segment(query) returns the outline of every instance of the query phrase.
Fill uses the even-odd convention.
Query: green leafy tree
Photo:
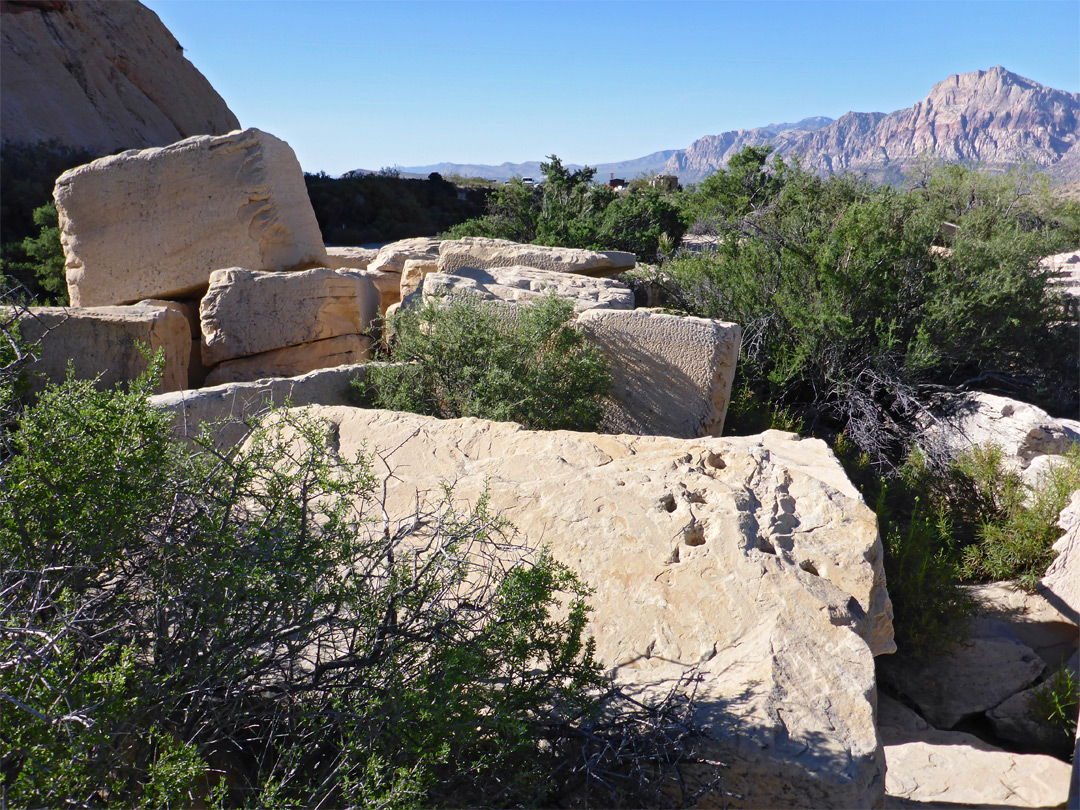
[[[40,230],[36,236],[25,237],[21,243],[5,245],[0,262],[0,275],[9,276],[28,290],[33,298],[51,300],[60,305],[68,305],[65,259],[61,242],[57,210],[52,202],[33,210],[33,220]]]

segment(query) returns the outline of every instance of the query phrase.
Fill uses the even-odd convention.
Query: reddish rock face
[[[0,106],[4,141],[27,143],[52,140],[102,155],[125,149],[163,146],[194,135],[220,135],[239,128],[239,121],[206,79],[184,56],[182,47],[153,12],[136,2],[20,2],[9,0],[0,4],[0,50],[3,68],[0,72]]]
[[[683,182],[695,182],[721,167],[746,145],[770,143],[782,157],[800,155],[803,167],[819,172],[850,171],[865,172],[874,180],[895,180],[925,152],[937,161],[973,161],[1004,167],[1031,161],[1063,181],[1080,179],[1080,95],[1058,91],[1012,73],[999,66],[989,70],[953,75],[934,86],[924,100],[907,109],[887,114],[850,112],[830,124],[817,130],[796,129],[775,133],[767,129],[740,130],[702,138],[671,158],[663,173],[678,175]]]

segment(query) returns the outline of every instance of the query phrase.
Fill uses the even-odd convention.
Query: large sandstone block
[[[397,241],[386,245],[379,249],[375,257],[366,269],[401,275],[406,260],[438,260],[440,240],[432,237],[417,237]]]
[[[345,268],[359,270],[367,269],[378,253],[378,249],[358,247],[336,247],[326,246],[327,255],[326,266],[336,270]]]
[[[1058,525],[1065,532],[1052,547],[1058,553],[1040,581],[1039,590],[1044,595],[1069,618],[1073,625],[1080,625],[1080,491],[1076,491],[1060,514]]]
[[[882,552],[874,517],[823,442],[772,431],[754,437],[690,439],[525,431],[519,425],[471,419],[447,420],[378,410],[312,407],[308,412],[329,422],[343,458],[358,452],[383,453],[394,477],[386,505],[392,520],[412,513],[417,492],[437,497],[444,482],[454,482],[455,497],[473,501],[486,489],[492,503],[530,542],[548,544],[556,558],[576,569],[593,590],[591,626],[600,659],[627,688],[662,691],[692,670],[698,671],[696,719],[711,726],[715,739],[704,743],[700,755],[726,763],[719,772],[724,793],[711,799],[735,807],[875,807],[883,800],[884,768],[874,718],[876,694],[873,653],[892,652],[891,610],[881,569]],[[715,767],[702,764],[685,772],[690,784],[718,775]]]
[[[63,173],[54,189],[66,259],[68,288],[73,307],[128,303],[147,298],[176,298],[204,289],[213,270],[240,265],[261,270],[282,270],[326,264],[326,252],[296,157],[287,143],[254,128],[218,136],[196,136],[162,148],[124,152]]]
[[[634,305],[633,293],[628,286],[612,279],[569,275],[564,273],[521,266],[482,269],[463,267],[451,273],[441,272],[428,275],[423,280],[422,291],[425,300],[441,299],[448,300],[461,296],[468,296],[478,300],[517,303],[532,301],[550,293],[573,301],[575,312],[579,313],[589,309],[632,309]]]
[[[349,334],[277,349],[226,361],[220,364],[207,374],[204,384],[211,386],[232,383],[250,382],[263,379],[280,377],[285,378],[297,376],[319,369],[362,363],[370,359],[373,342],[368,336]]]
[[[421,288],[424,280],[427,276],[438,271],[438,264],[436,260],[426,259],[409,259],[404,262],[399,288],[401,301]]]
[[[600,429],[605,432],[684,437],[721,436],[741,343],[741,328],[736,324],[694,317],[681,317],[642,309],[627,311],[595,309],[583,313],[576,322],[606,355],[612,375],[611,403],[606,412]]]
[[[505,240],[480,237],[467,237],[462,239],[443,242],[439,249],[439,266],[442,273],[455,273],[465,267],[488,269],[499,267],[523,266],[546,270],[597,277],[608,276],[633,269],[637,258],[631,253],[612,251],[602,252],[578,249],[520,244]]]
[[[161,393],[186,388],[192,337],[187,319],[179,308],[141,304],[135,306],[74,309],[59,307],[36,307],[21,311],[17,314],[19,331],[27,344],[38,344],[34,351],[39,359],[31,367],[31,390],[40,391],[48,381],[59,383],[66,379],[70,363],[76,379],[96,379],[98,388],[105,390],[134,379],[146,371],[148,364],[141,347],[163,352],[165,361],[163,376],[158,388]],[[7,309],[8,318],[13,310]]]
[[[367,331],[378,313],[380,296],[372,280],[361,273],[321,268],[292,273],[272,273],[230,268],[216,271],[210,276],[210,286],[200,305],[203,362],[208,365],[246,356],[346,335],[358,335]]]

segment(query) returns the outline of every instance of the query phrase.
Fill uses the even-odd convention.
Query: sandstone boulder
[[[245,383],[228,383],[195,390],[184,390],[156,395],[150,398],[150,405],[173,414],[173,432],[178,439],[192,440],[205,429],[215,446],[224,451],[241,444],[248,431],[248,423],[272,407],[281,407],[288,403],[294,406],[317,404],[330,406],[349,405],[352,401],[350,391],[353,380],[363,377],[372,364],[365,363],[316,370],[296,377],[266,379]]]
[[[236,117],[206,79],[184,56],[182,47],[153,12],[140,3],[38,2],[5,2],[0,5],[0,46],[3,68],[0,72],[0,110],[4,140],[26,143],[53,141],[101,155],[122,149],[162,146],[190,136],[223,134],[240,127]]]
[[[326,246],[327,255],[326,266],[335,269],[347,268],[357,270],[366,270],[378,253],[378,249],[374,248],[352,247],[334,247]]]
[[[67,377],[69,363],[73,366],[75,379],[95,380],[98,388],[104,390],[134,379],[147,370],[148,362],[141,347],[163,352],[165,365],[162,379],[157,389],[161,392],[180,390],[187,386],[192,337],[187,319],[178,308],[141,304],[136,306],[71,309],[60,307],[34,307],[17,313],[20,334],[28,345],[38,344],[34,350],[38,359],[30,368],[31,391],[40,391],[47,382],[61,383]],[[14,311],[6,309],[7,317]]]
[[[883,801],[884,770],[874,722],[875,685],[873,653],[892,652],[891,609],[884,585],[876,520],[823,442],[771,431],[755,437],[690,439],[525,431],[519,425],[470,419],[442,420],[410,414],[352,408],[311,408],[309,412],[328,421],[343,458],[360,451],[382,453],[394,476],[386,504],[390,515],[410,515],[417,495],[438,495],[443,482],[453,482],[455,498],[473,501],[486,489],[494,509],[503,514],[532,542],[548,544],[557,558],[577,570],[593,589],[591,626],[600,660],[629,688],[662,689],[695,668],[698,673],[696,720],[711,726],[714,737],[701,754],[725,763],[720,773],[725,794],[712,799],[734,807],[874,807]],[[701,764],[684,773],[690,786],[717,773],[715,766]]]
[[[177,298],[204,290],[213,270],[236,266],[275,271],[326,264],[326,253],[296,157],[286,143],[260,130],[250,129],[215,137],[194,137],[162,148],[123,152],[61,174],[54,189],[66,259],[68,290],[73,307],[118,304],[149,298]]]
[[[438,261],[427,259],[418,260],[414,259],[405,260],[400,280],[400,300],[404,300],[408,296],[419,290],[425,278],[432,273],[438,272]]]
[[[202,362],[200,335],[201,331],[199,316],[199,300],[187,299],[176,301],[164,299],[146,299],[138,304],[164,307],[173,309],[183,314],[188,323],[192,338],[189,356],[187,384],[183,387],[195,389],[201,386],[209,369]]]
[[[519,244],[506,240],[477,237],[467,237],[462,239],[443,242],[439,249],[439,267],[441,272],[455,274],[463,268],[489,269],[503,267],[525,266],[539,269],[597,277],[608,276],[633,269],[636,263],[635,254],[615,251],[600,252],[578,249]]]
[[[974,635],[999,635],[1010,633],[1032,650],[1052,669],[1058,668],[1075,653],[1080,640],[1075,614],[1063,603],[1044,590],[1039,593],[1029,593],[1012,582],[1000,582],[983,585],[969,586],[964,588],[976,603],[976,619]]]
[[[315,341],[367,332],[378,312],[379,295],[371,279],[359,273],[321,268],[292,273],[273,273],[231,268],[215,271],[210,277],[210,287],[200,306],[203,360],[207,365]]]
[[[970,734],[932,728],[916,714],[890,697],[879,695],[879,725],[888,768],[886,779],[886,808],[919,807],[1056,807],[1064,804],[1069,788],[1069,766],[1060,760],[1046,755],[1012,753],[993,746]]]
[[[1003,628],[992,628],[985,624],[976,627],[984,632],[995,631],[995,635],[977,636],[953,647],[948,653],[923,661],[906,658],[895,658],[882,661],[879,670],[884,681],[918,709],[919,713],[938,729],[951,729],[964,719],[984,712],[997,706],[1013,695],[1031,685],[1046,669],[1046,665],[1038,655]]]
[[[924,431],[924,440],[955,455],[969,451],[972,447],[992,443],[1002,447],[1006,464],[1017,471],[1025,469],[1036,456],[1062,454],[1074,443],[1080,441],[1080,433],[1074,423],[1054,418],[1038,407],[1004,397],[982,392],[955,395],[937,412],[935,422]]]
[[[1048,568],[1040,583],[1040,593],[1053,603],[1056,608],[1069,617],[1074,625],[1080,624],[1080,491],[1073,493],[1071,501],[1061,513],[1058,524],[1066,533],[1052,546],[1058,555]]]
[[[464,295],[479,300],[518,303],[532,301],[550,293],[573,301],[575,312],[579,313],[589,309],[633,309],[634,303],[633,293],[626,285],[612,279],[592,278],[521,266],[480,269],[463,267],[451,274],[442,272],[429,275],[423,281],[423,296],[425,300],[451,300]]]
[[[576,323],[605,353],[612,375],[611,403],[606,412],[600,429],[605,432],[673,436],[683,438],[721,435],[741,343],[741,328],[736,324],[694,317],[681,317],[642,309],[632,310],[593,309],[583,313]]]
[[[290,346],[222,362],[209,372],[205,381],[206,385],[213,386],[229,383],[241,383],[276,377],[294,377],[319,369],[362,363],[370,359],[373,343],[369,337],[355,334],[349,334]]]
[[[432,237],[416,237],[397,241],[386,245],[379,249],[375,257],[369,265],[367,269],[400,275],[403,271],[405,261],[410,259],[427,260],[438,260],[440,240]]]
[[[1051,687],[1048,683],[1015,694],[986,714],[998,736],[1020,746],[1025,750],[1030,750],[1067,757],[1073,748],[1073,739],[1062,734],[1059,728],[1049,721],[1039,699],[1039,691]],[[1075,653],[1065,665],[1073,682],[1080,680],[1080,666]]]

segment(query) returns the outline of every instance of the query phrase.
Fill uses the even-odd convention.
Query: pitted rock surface
[[[393,471],[387,507],[391,515],[409,515],[417,495],[438,495],[443,482],[453,482],[455,497],[471,501],[487,490],[493,508],[507,517],[530,542],[549,545],[555,557],[577,570],[594,591],[591,625],[600,659],[624,684],[658,692],[696,666],[700,674],[698,719],[712,726],[716,739],[703,755],[722,760],[723,800],[734,806],[770,807],[877,806],[883,800],[884,770],[874,719],[875,685],[873,654],[892,652],[891,607],[885,590],[876,520],[823,442],[772,431],[753,437],[695,439],[527,431],[515,424],[468,419],[448,420],[377,410],[314,407],[304,410],[328,421],[343,458],[361,449],[384,454],[386,467]],[[717,772],[704,764],[683,774],[691,785]]]
[[[601,252],[579,249],[520,244],[506,240],[481,237],[467,237],[463,239],[444,241],[439,248],[439,269],[445,273],[456,273],[461,269],[467,267],[486,269],[518,266],[597,277],[608,276],[634,269],[637,257],[631,253],[612,251]]]
[[[288,378],[302,375],[315,370],[362,363],[371,358],[373,341],[368,337],[355,334],[348,334],[285,347],[226,361],[216,366],[206,377],[206,385],[213,386],[229,383],[241,383],[276,377]]]
[[[422,287],[424,300],[451,300],[456,297],[467,296],[477,300],[517,303],[529,302],[550,294],[573,301],[575,312],[579,313],[589,309],[633,309],[634,303],[633,293],[625,284],[611,279],[593,278],[522,266],[483,269],[464,267],[452,273],[440,272],[425,276]]]

